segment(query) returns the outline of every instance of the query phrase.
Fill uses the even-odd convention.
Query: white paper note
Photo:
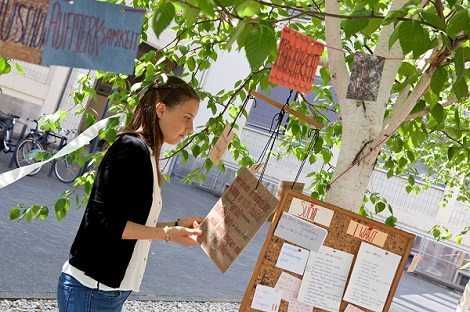
[[[400,256],[364,242],[362,242],[355,263],[348,286],[345,293],[344,300],[357,305],[361,307],[375,311],[382,311],[401,258]]]
[[[327,231],[309,222],[285,212],[284,211],[274,232],[274,235],[288,241],[307,249],[317,252],[319,251],[327,235]]]
[[[291,214],[314,222],[329,227],[331,221],[334,214],[334,211],[313,203],[311,202],[302,200],[298,198],[294,197],[289,208],[288,212]]]
[[[284,243],[281,249],[276,265],[277,267],[296,273],[296,274],[303,275],[307,261],[309,257],[309,251],[305,249],[286,243]]]
[[[259,284],[256,287],[253,300],[251,306],[251,308],[267,312],[277,312],[281,301],[282,291],[278,290],[274,288]]]
[[[297,298],[298,293],[301,283],[301,279],[298,278],[288,273],[284,272],[282,272],[277,282],[276,281],[275,289],[281,290],[282,292],[282,299],[289,302]]]
[[[312,252],[311,251],[299,292],[297,300],[304,303],[329,311],[339,311],[340,306],[346,283],[354,256],[348,253],[328,247],[323,246],[318,253]]]
[[[314,307],[313,306],[302,303],[294,299],[294,300],[289,302],[287,312],[312,312]]]

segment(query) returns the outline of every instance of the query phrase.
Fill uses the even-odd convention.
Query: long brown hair
[[[182,103],[192,99],[200,100],[199,96],[191,86],[181,79],[173,76],[169,76],[167,81],[163,84],[156,83],[148,89],[142,97],[134,110],[134,114],[129,124],[120,132],[118,136],[128,133],[135,133],[142,137],[153,153],[156,163],[158,175],[158,182],[161,186],[163,181],[160,171],[159,162],[161,147],[163,144],[163,134],[160,128],[156,110],[156,105],[160,102],[164,102],[170,109],[182,104]]]

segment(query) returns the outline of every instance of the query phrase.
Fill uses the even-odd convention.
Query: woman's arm
[[[175,224],[170,222],[164,223],[158,223],[156,227],[152,227],[139,224],[129,221],[127,222],[122,235],[122,239],[133,239],[166,240],[167,242],[172,241],[185,246],[190,246],[198,244],[197,240],[197,236],[201,235],[202,231],[198,229],[199,225],[195,220],[192,228],[180,226],[169,226]]]

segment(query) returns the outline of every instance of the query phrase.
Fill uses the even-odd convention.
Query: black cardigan
[[[136,135],[126,134],[119,138],[107,151],[99,167],[87,206],[78,231],[70,251],[69,263],[104,285],[114,288],[118,288],[123,279],[137,240],[122,240],[121,237],[127,221],[131,221],[141,224],[145,224],[151,208],[153,197],[153,186],[154,180],[149,149],[143,140]]]

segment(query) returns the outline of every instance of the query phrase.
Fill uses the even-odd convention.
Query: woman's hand
[[[199,225],[195,219],[194,223],[197,227],[193,228],[183,227],[182,226],[170,227],[168,228],[169,240],[170,241],[186,246],[191,246],[199,244],[196,238],[201,235],[202,231],[198,229]]]
[[[178,226],[183,227],[189,228],[198,229],[200,224],[203,220],[204,219],[196,216],[190,216],[192,217],[183,218],[178,220]]]

